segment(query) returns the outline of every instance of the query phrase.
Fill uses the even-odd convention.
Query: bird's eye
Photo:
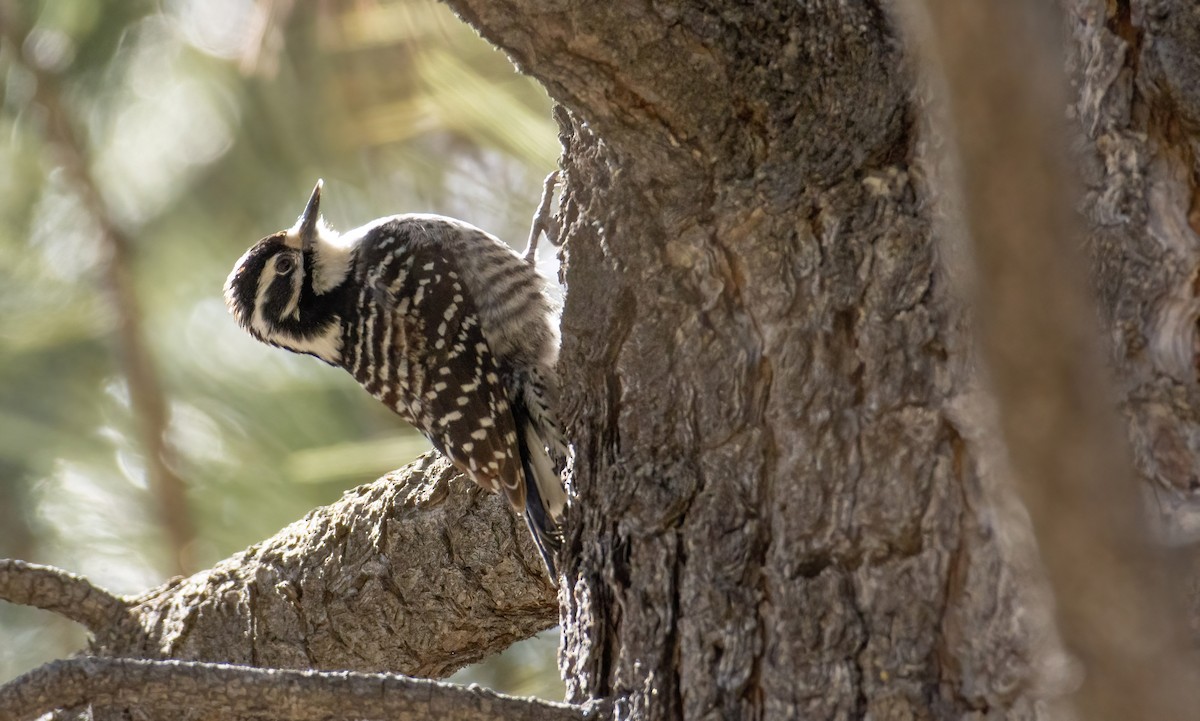
[[[295,261],[290,255],[281,255],[276,258],[275,263],[275,270],[277,274],[282,275],[290,274],[295,267]]]

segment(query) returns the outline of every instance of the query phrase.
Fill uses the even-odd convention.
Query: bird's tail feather
[[[557,573],[555,558],[562,545],[560,524],[566,499],[561,480],[543,442],[526,414],[518,412],[518,444],[526,482],[526,499],[524,513],[526,524],[546,566],[551,582],[557,587]]]

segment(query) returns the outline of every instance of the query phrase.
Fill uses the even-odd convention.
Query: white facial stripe
[[[265,317],[262,312],[269,289],[278,276],[275,267],[275,262],[273,258],[264,267],[259,279],[251,322],[252,328],[265,338],[275,335],[272,324]],[[282,312],[282,317],[299,321],[300,317],[300,310],[299,306],[302,289],[302,274],[296,269],[290,276],[292,288],[291,297]]]
[[[298,269],[291,274],[292,288],[291,298],[282,313],[283,317],[291,317],[293,320],[300,321],[300,311],[299,306],[303,279],[302,274]]]
[[[335,365],[340,359],[340,353],[342,337],[340,317],[335,316],[322,332],[308,338],[300,338],[287,336],[286,341],[280,344],[290,350],[301,353],[308,353]]]
[[[312,281],[312,286],[315,293],[322,294],[339,285],[349,271],[350,259],[355,248],[362,237],[363,233],[340,234],[328,227],[322,217],[316,224],[315,263]],[[290,248],[301,249],[302,243],[299,235],[300,225],[299,219],[295,225],[287,231],[284,242]]]
[[[352,249],[327,243],[321,238],[317,244],[315,263],[313,275],[313,289],[315,293],[320,294],[327,292],[341,283],[349,271],[350,260]]]
[[[259,278],[251,321],[251,326],[261,337],[268,338],[271,334],[271,324],[263,317],[262,309],[266,301],[266,297],[269,289],[276,276],[273,261],[265,265]]]

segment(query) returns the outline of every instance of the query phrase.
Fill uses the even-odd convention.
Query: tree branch
[[[465,687],[393,675],[263,669],[204,663],[87,657],[50,663],[0,687],[0,719],[15,721],[35,718],[59,708],[75,708],[87,705],[136,709],[139,717],[186,717],[198,719],[266,717],[288,721],[321,721],[327,719],[384,719],[395,720],[435,718],[450,721],[481,721],[502,718],[518,721],[578,721],[603,718],[602,710],[507,696],[474,686]]]
[[[127,622],[96,632],[93,654],[222,662],[267,667],[387,671],[425,677],[443,677],[557,623],[558,603],[523,526],[500,497],[485,493],[457,474],[447,460],[432,452],[389,476],[346,493],[340,501],[319,509],[267,539],[209,569],[131,598]]]
[[[552,217],[551,208],[554,197],[554,192],[560,177],[560,170],[555,170],[545,177],[540,202],[532,220],[529,241],[523,255],[526,261],[536,266],[537,258],[537,250],[541,235],[545,234],[552,246],[559,246],[559,233],[556,220]]]
[[[93,584],[85,578],[57,568],[8,559],[0,559],[0,600],[39,608],[56,613],[80,624],[95,634],[109,629],[129,612],[129,605],[127,601]]]
[[[340,501],[317,510],[262,542],[190,578],[176,578],[137,597],[118,597],[67,571],[14,560],[0,560],[0,599],[57,612],[92,631],[91,652],[97,655],[224,662],[266,667],[389,671],[428,677],[443,677],[558,623],[558,603],[522,524],[499,496],[482,492],[456,472],[447,460],[432,452],[389,476],[346,493]]]

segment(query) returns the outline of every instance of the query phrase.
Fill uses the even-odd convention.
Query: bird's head
[[[322,182],[318,181],[304,210],[293,227],[261,239],[237,261],[225,284],[224,293],[226,305],[239,324],[258,340],[296,352],[310,354],[335,365],[341,360],[341,307],[338,290],[345,286],[353,263],[354,249],[339,243],[339,235],[323,223],[319,210]]]

